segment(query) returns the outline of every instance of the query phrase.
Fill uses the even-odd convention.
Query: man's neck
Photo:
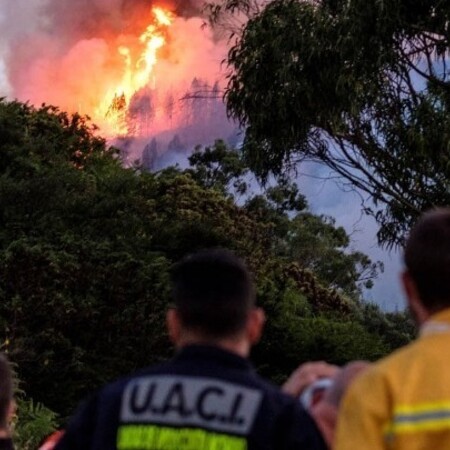
[[[177,349],[180,349],[187,346],[192,345],[205,345],[217,347],[221,349],[229,352],[234,353],[244,358],[247,358],[250,352],[250,345],[246,339],[240,338],[216,339],[212,339],[204,337],[199,336],[192,333],[186,333],[181,337],[179,341],[175,344]]]

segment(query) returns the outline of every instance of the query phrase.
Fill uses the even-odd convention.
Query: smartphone
[[[313,406],[319,401],[321,400],[327,389],[331,387],[333,383],[332,379],[328,378],[321,378],[314,382],[306,388],[300,396],[299,399],[304,408],[308,410]]]

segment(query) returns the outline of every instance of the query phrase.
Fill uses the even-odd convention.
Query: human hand
[[[282,391],[295,397],[299,397],[304,390],[306,388],[311,384],[321,378],[332,378],[339,371],[339,367],[327,363],[323,361],[317,362],[310,362],[300,365],[290,376],[282,386]]]

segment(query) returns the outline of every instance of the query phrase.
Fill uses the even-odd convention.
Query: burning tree
[[[130,136],[149,136],[152,122],[155,116],[155,104],[153,92],[148,88],[143,88],[132,96],[127,112],[126,118],[127,128],[127,134]]]
[[[150,123],[155,114],[155,108],[152,100],[152,96],[149,86],[156,83],[153,77],[153,70],[156,63],[158,50],[162,48],[166,42],[166,29],[172,24],[173,14],[169,11],[156,7],[152,10],[154,17],[153,21],[140,36],[139,40],[142,48],[135,58],[131,49],[125,46],[119,46],[118,51],[124,60],[124,70],[121,82],[104,101],[98,112],[105,117],[117,135],[132,135],[148,133]]]

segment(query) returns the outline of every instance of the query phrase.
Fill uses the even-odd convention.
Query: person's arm
[[[333,378],[331,386],[325,391],[322,397],[316,404],[312,405],[309,411],[312,416],[330,448],[333,446],[338,411],[343,398],[349,387],[354,381],[356,377],[361,375],[364,371],[369,369],[371,365],[365,361],[355,361],[349,363],[339,370]]]
[[[275,426],[276,431],[272,447],[278,450],[327,450],[326,444],[316,424],[307,411],[303,408],[297,399],[286,404],[282,413],[277,419]]]
[[[88,450],[91,446],[96,422],[97,408],[97,396],[95,395],[82,403],[69,423],[62,437],[55,446],[55,450]]]
[[[375,366],[359,376],[349,388],[340,408],[338,415],[334,446],[334,450],[353,450],[357,449],[372,450],[383,450],[387,449],[386,440],[386,428],[390,420],[389,395],[386,380]]]

